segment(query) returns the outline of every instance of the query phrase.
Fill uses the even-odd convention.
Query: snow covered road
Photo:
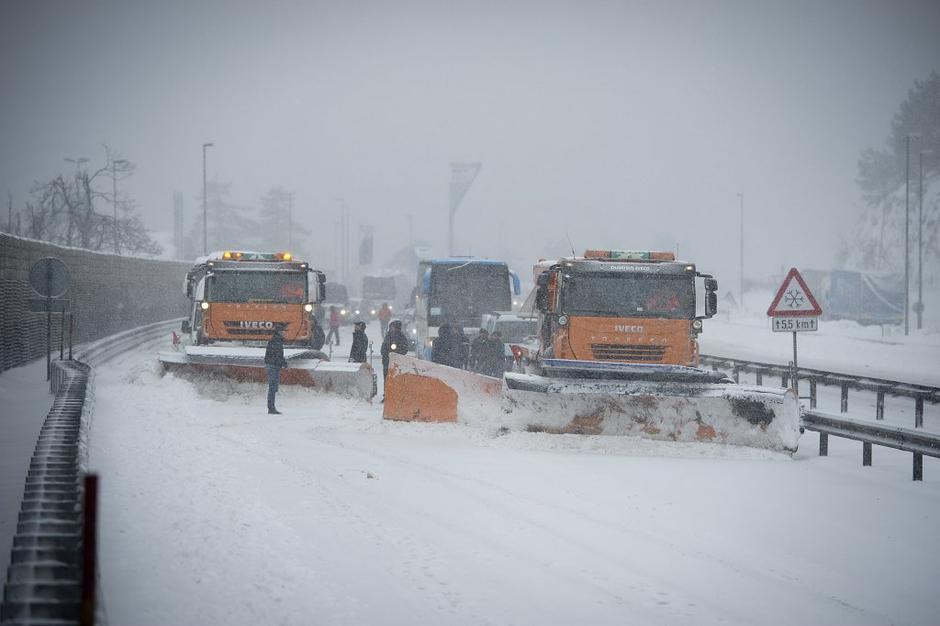
[[[217,383],[201,390],[185,380],[157,375],[152,354],[126,356],[98,369],[90,462],[102,477],[101,545],[103,598],[111,624],[417,624],[625,624],[793,624],[932,624],[940,606],[934,587],[940,571],[936,556],[940,551],[940,465],[926,458],[927,483],[910,482],[910,456],[878,448],[873,468],[860,468],[858,444],[831,440],[830,458],[815,457],[816,437],[805,436],[795,458],[734,447],[668,444],[630,439],[479,431],[462,426],[383,422],[380,406],[282,387],[281,416],[265,415],[263,386]]]

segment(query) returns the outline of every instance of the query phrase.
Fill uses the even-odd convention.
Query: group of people
[[[276,394],[279,388],[280,370],[287,365],[284,355],[284,324],[277,324],[266,346],[264,361],[268,383],[267,401],[269,414],[280,414],[275,405]],[[385,304],[378,317],[382,327],[383,341],[381,348],[381,353],[383,368],[383,378],[387,376],[391,353],[407,354],[410,344],[402,329],[401,320],[390,320],[392,310]],[[311,333],[310,346],[313,350],[320,351],[326,343],[334,338],[339,346],[339,314],[335,307],[331,307],[329,320],[330,330],[326,335],[316,318],[311,319]],[[366,322],[357,320],[354,324],[351,348],[349,358],[349,362],[366,363],[368,356],[369,341],[366,332]]]
[[[478,336],[471,342],[466,336],[461,325],[444,322],[439,328],[438,337],[434,339],[432,350],[432,362],[496,377],[502,377],[505,370],[505,349],[500,332],[495,330],[491,335],[486,329],[480,329]]]

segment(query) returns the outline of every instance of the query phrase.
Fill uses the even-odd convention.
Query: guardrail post
[[[814,410],[817,406],[817,382],[814,378],[809,380],[810,396],[810,408]]]
[[[882,389],[877,392],[876,403],[876,420],[884,420],[884,407],[885,393]]]
[[[923,481],[923,458],[922,454],[918,453],[913,453],[913,481]]]
[[[781,387],[784,388],[788,388],[789,386],[789,374],[785,372],[781,374]]]
[[[732,371],[732,377],[735,383],[739,383],[740,381],[740,372],[739,367],[735,366]]]
[[[915,400],[915,428],[922,428],[923,426],[924,403],[924,399],[922,396],[918,396]]]
[[[758,386],[762,386],[763,371],[761,369],[757,369],[756,372],[756,385]]]
[[[819,456],[828,456],[828,433],[819,433]]]
[[[841,400],[840,411],[845,414],[848,410],[848,391],[849,387],[848,382],[841,382]]]
[[[869,442],[863,442],[863,466],[872,466],[872,444]]]
[[[97,565],[96,561],[97,549],[97,512],[98,478],[96,474],[87,474],[84,480],[84,505],[83,509],[84,517],[82,551],[82,578],[80,626],[93,626],[95,619],[95,608]]]

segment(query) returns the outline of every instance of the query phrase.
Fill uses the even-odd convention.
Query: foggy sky
[[[124,184],[150,229],[172,230],[172,192],[184,192],[188,226],[200,209],[203,142],[215,142],[209,153],[209,177],[233,183],[232,201],[252,205],[275,184],[295,192],[295,218],[318,233],[301,253],[333,266],[337,197],[346,199],[354,223],[375,225],[378,261],[408,242],[407,213],[414,216],[416,237],[436,243],[445,252],[450,160],[482,161],[482,170],[457,213],[458,252],[533,261],[569,235],[578,253],[589,247],[680,249],[681,256],[716,274],[732,289],[738,278],[738,193],[744,193],[746,274],[757,279],[784,267],[830,267],[840,238],[860,211],[855,167],[860,149],[884,146],[892,117],[913,82],[940,68],[940,3],[932,2],[280,2],[0,2],[0,192],[21,206],[33,181],[71,170],[63,157],[103,159],[102,142],[138,164],[137,174]]]

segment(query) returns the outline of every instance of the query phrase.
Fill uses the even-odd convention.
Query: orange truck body
[[[545,358],[624,363],[699,366],[699,351],[697,337],[702,328],[701,319],[713,315],[717,284],[710,276],[697,273],[693,264],[675,261],[672,253],[602,251],[588,250],[583,257],[562,258],[551,264],[541,262],[535,266],[536,280],[540,294],[537,299],[540,312],[540,356]],[[696,316],[696,278],[706,278],[706,315]]]
[[[195,344],[225,343],[260,344],[268,341],[277,326],[282,326],[286,345],[303,346],[310,343],[312,320],[323,297],[324,274],[310,268],[306,262],[295,259],[288,253],[226,252],[213,254],[199,260],[187,276],[184,288],[193,305],[189,327]]]

